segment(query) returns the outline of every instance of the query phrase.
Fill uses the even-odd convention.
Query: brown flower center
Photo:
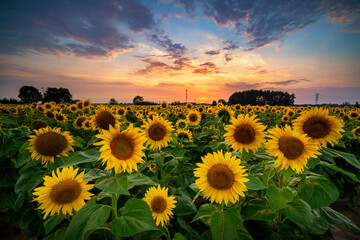
[[[116,136],[111,142],[110,146],[111,152],[115,157],[121,160],[126,160],[132,157],[134,152],[134,148],[135,146],[134,142],[132,138],[124,134],[119,134],[121,135]]]
[[[235,130],[234,131],[234,137],[237,142],[244,144],[249,144],[253,142],[255,138],[255,130],[250,125],[246,124],[242,124],[242,125],[237,126]]]
[[[95,117],[95,121],[99,128],[107,130],[109,129],[109,125],[115,126],[115,119],[111,113],[107,111],[102,111]]]
[[[48,132],[46,133],[41,135],[36,138],[35,145],[34,145],[37,152],[44,156],[55,156],[59,154],[66,148],[68,143],[65,137],[60,134],[52,132]]]
[[[207,175],[207,179],[211,187],[212,187],[218,190],[226,190],[232,187],[234,180],[234,175],[233,173],[227,165],[223,164],[216,164],[208,171]]]
[[[86,117],[79,117],[76,122],[76,125],[79,127],[81,127],[83,122],[86,120]]]
[[[355,130],[355,135],[360,136],[360,128],[359,128]]]
[[[56,118],[59,122],[60,121],[64,120],[64,116],[61,114],[56,114]]]
[[[48,126],[47,124],[41,121],[35,121],[32,123],[33,129],[37,130],[41,128],[44,128]]]
[[[301,156],[305,149],[302,141],[295,137],[285,136],[284,136],[279,139],[279,148],[280,150],[285,156],[286,157],[291,160],[298,158],[300,156]]]
[[[153,212],[160,213],[164,212],[167,206],[167,202],[165,198],[161,196],[158,196],[154,197],[151,201],[151,209]]]
[[[54,118],[55,117],[53,113],[49,111],[47,111],[46,114],[47,117],[50,118]]]
[[[118,114],[120,115],[124,115],[125,113],[124,109],[118,109]]]
[[[359,115],[355,112],[352,112],[350,115],[351,118],[355,118]]]
[[[309,137],[317,139],[318,138],[323,138],[327,136],[330,132],[330,125],[327,119],[325,119],[321,117],[313,117],[311,118],[310,118],[305,122],[303,126],[303,130]]]
[[[168,107],[167,106],[167,104],[166,103],[162,103],[161,107],[164,108]]]
[[[91,126],[90,122],[88,121],[84,123],[84,125],[86,128],[90,128]]]
[[[79,183],[76,180],[72,179],[67,179],[60,182],[53,187],[50,193],[50,197],[52,201],[58,204],[64,204],[71,203],[76,200],[79,196],[81,192],[81,187]]]
[[[190,114],[189,119],[191,122],[195,122],[199,119],[198,118],[197,114],[193,113],[194,114]]]
[[[151,125],[149,129],[148,128],[148,133],[150,138],[155,141],[159,141],[163,139],[166,135],[167,131],[166,127],[162,124],[160,123],[156,123],[152,125]]]

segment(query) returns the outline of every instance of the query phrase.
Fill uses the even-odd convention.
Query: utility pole
[[[186,101],[185,101],[187,104],[188,93],[187,92],[187,88],[186,91]]]
[[[316,93],[315,98],[315,105],[318,105],[319,95],[319,93]]]

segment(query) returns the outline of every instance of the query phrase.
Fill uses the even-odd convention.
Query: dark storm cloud
[[[235,28],[239,34],[247,34],[247,50],[253,50],[284,39],[287,34],[298,31],[320,20],[323,15],[328,16],[329,20],[336,24],[342,24],[342,31],[360,32],[360,1],[356,0],[348,0],[344,1],[332,0],[301,0],[274,0],[270,2],[266,0],[239,0],[235,1],[213,0],[199,0],[197,5],[192,1],[179,0],[180,5],[184,6],[185,10],[190,13],[195,12],[198,5],[202,7],[203,15],[214,20],[216,24],[223,26]]]
[[[63,0],[65,1],[49,1],[45,0],[33,1],[24,0],[14,1],[3,1],[0,16],[0,53],[5,54],[12,54],[23,55],[31,51],[61,55],[74,55],[89,58],[107,57],[111,56],[113,52],[122,52],[133,48],[133,42],[130,36],[119,30],[121,24],[125,25],[134,32],[138,32],[143,30],[152,28],[154,24],[154,17],[150,10],[138,1],[129,0],[105,1],[96,0],[92,1],[81,0],[77,1]]]

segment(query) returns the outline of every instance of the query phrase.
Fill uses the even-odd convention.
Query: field
[[[290,106],[192,105],[169,105],[165,102],[155,106],[125,105],[96,105],[87,100],[69,104],[59,104],[53,103],[21,105],[0,105],[1,168],[0,189],[0,203],[2,228],[20,229],[22,235],[30,239],[202,239],[333,239],[333,234],[340,229],[346,229],[356,236],[360,233],[360,228],[343,214],[334,209],[341,210],[340,205],[349,209],[355,208],[357,204],[360,173],[360,110],[355,107],[334,108],[330,107]],[[3,229],[2,235],[13,234]]]

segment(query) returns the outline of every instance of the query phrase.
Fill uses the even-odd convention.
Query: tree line
[[[72,96],[67,88],[62,88],[48,87],[44,93],[43,94],[36,88],[32,86],[22,86],[19,90],[19,94],[18,96],[20,99],[22,103],[28,104],[34,102],[50,102],[52,101],[58,103],[68,103],[72,102]]]
[[[259,106],[267,105],[276,106],[274,105],[285,106],[294,105],[295,95],[280,91],[260,90],[247,90],[240,92],[236,92],[231,95],[229,99],[228,104],[235,104],[248,105],[246,104],[255,105],[261,105]]]

